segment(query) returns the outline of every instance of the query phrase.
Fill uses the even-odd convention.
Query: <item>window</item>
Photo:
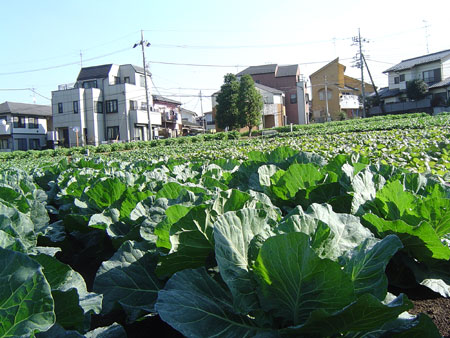
[[[116,100],[107,100],[106,103],[106,113],[117,113],[118,111],[118,101]]]
[[[25,128],[26,124],[25,123],[25,118],[23,117],[19,117],[15,116],[14,118],[13,116],[13,127],[16,128]]]
[[[297,103],[297,94],[290,94],[290,103],[293,104]]]
[[[433,84],[438,82],[441,81],[441,70],[439,69],[433,69],[435,70],[424,71],[423,74],[423,80],[428,84]]]
[[[16,143],[16,150],[27,150],[27,139],[23,138],[17,138],[19,139],[15,139]]]
[[[40,149],[40,140],[38,139],[29,139],[29,149],[36,150]]]
[[[84,81],[82,85],[82,87],[86,89],[93,88],[97,88],[97,80],[92,80],[88,81]]]
[[[115,126],[111,127],[107,127],[107,139],[110,140],[116,140],[120,139],[119,128],[119,126]]]
[[[61,103],[58,103],[58,113],[63,113],[63,103],[59,102]]]
[[[399,77],[394,77],[394,84],[399,84],[400,80],[399,82]]]
[[[141,87],[145,87],[145,77],[144,75],[140,75],[140,85]]]
[[[319,91],[319,98],[322,102],[323,101],[327,99],[330,100],[332,97],[332,91],[328,89],[327,91],[327,95],[325,95],[325,90],[323,89]]]
[[[73,110],[74,114],[78,114],[79,110],[79,106],[78,101],[73,101]]]
[[[401,82],[405,82],[405,74],[403,74],[399,76],[400,83]]]
[[[37,129],[39,128],[38,119],[33,117],[29,117],[28,120],[28,128],[31,129]]]
[[[114,84],[120,84],[121,83],[120,78],[121,77],[114,77]]]
[[[130,100],[129,103],[130,103],[129,105],[129,109],[132,110],[137,110],[138,108],[138,102],[134,100]]]
[[[124,77],[124,83],[130,83],[130,77]]]
[[[103,113],[103,102],[101,101],[97,101],[93,104],[95,104],[95,113]]]
[[[8,139],[0,139],[0,149],[9,149]]]

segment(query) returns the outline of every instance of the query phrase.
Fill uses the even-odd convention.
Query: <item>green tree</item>
[[[224,83],[221,87],[221,89],[217,97],[216,118],[217,124],[220,129],[224,129],[228,127],[229,130],[239,127],[239,123],[238,118],[239,113],[237,103],[238,103],[239,87],[239,82],[234,74],[226,74],[224,77]]]
[[[424,98],[427,94],[428,90],[428,86],[423,80],[419,79],[415,79],[407,82],[406,90],[408,99],[413,100],[420,100]]]
[[[243,75],[240,80],[238,100],[239,122],[240,127],[249,127],[249,136],[251,136],[252,128],[260,124],[263,106],[263,100],[261,95],[255,87],[253,79],[250,75]]]

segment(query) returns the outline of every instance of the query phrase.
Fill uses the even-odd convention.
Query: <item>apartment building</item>
[[[147,109],[144,68],[129,64],[121,65],[111,64],[99,65],[101,66],[85,67],[81,69],[75,83],[59,86],[58,90],[52,92],[52,111],[55,134],[55,140],[60,146],[95,145],[106,142],[149,140],[149,125],[152,125],[152,135],[156,135],[161,125],[161,114],[152,110],[152,95],[148,92],[149,104],[149,113]],[[148,88],[151,88],[151,78],[147,72]]]
[[[298,64],[287,65],[270,64],[266,65],[251,66],[236,74],[237,78],[248,73],[253,78],[254,82],[283,92],[285,96],[285,103],[286,119],[285,124],[293,123],[294,124],[307,124],[309,116],[309,98],[307,92],[307,86],[306,81],[300,73],[300,69]]]
[[[0,104],[0,151],[29,150],[38,150],[47,147],[47,132],[52,129],[52,119],[51,106],[11,102],[7,102]]]
[[[362,84],[360,80],[345,75],[346,66],[340,63],[338,57],[310,75],[311,90],[312,98],[312,114],[311,118],[316,122],[323,122],[329,120],[338,120],[342,118],[341,114],[344,112],[347,118],[361,117],[363,115],[361,110],[362,106],[359,98],[362,94]],[[371,84],[364,83],[365,92],[368,96],[376,90]]]

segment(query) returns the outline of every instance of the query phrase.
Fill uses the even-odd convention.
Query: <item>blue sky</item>
[[[185,108],[201,112],[199,94],[201,89],[203,110],[211,110],[209,95],[220,88],[225,74],[229,72],[236,73],[247,66],[269,63],[288,64],[299,63],[301,72],[306,77],[336,57],[347,67],[346,74],[359,78],[361,72],[352,66],[352,57],[358,52],[351,39],[361,29],[362,36],[370,41],[364,48],[376,86],[387,86],[387,76],[381,72],[404,59],[426,54],[428,49],[430,53],[450,48],[446,14],[450,8],[447,1],[435,1],[427,10],[423,1],[349,1],[241,0],[215,1],[147,0],[133,1],[99,0],[55,1],[51,0],[29,1],[20,0],[4,1],[0,2],[2,17],[0,23],[0,39],[2,47],[0,55],[0,103],[5,101],[50,104],[51,92],[61,84],[75,82],[82,62],[84,67],[110,63],[143,65],[140,49],[131,47],[140,39],[140,30],[152,46],[146,49],[146,56],[154,81],[153,92],[182,102]],[[212,67],[203,65],[219,65],[223,67]],[[26,88],[34,88],[34,93]]]

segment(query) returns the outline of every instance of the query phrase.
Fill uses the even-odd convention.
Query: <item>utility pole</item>
[[[147,72],[146,68],[145,53],[144,47],[148,47],[151,45],[148,41],[144,40],[143,31],[142,29],[141,31],[141,40],[133,46],[133,48],[138,47],[136,46],[141,45],[142,49],[143,64],[144,72],[144,82],[145,86],[146,102],[146,106],[148,121],[148,138],[149,140],[153,140],[152,124],[151,124],[149,99],[148,94]]]
[[[365,107],[365,96],[364,75],[364,65],[363,61],[362,44],[364,42],[368,42],[365,38],[362,39],[360,34],[360,30],[358,27],[358,36],[354,37],[353,38],[354,46],[355,44],[359,45],[359,52],[355,58],[355,61],[357,61],[356,67],[360,68],[361,70],[361,82],[362,100],[362,104],[363,118],[367,117],[366,116]],[[358,59],[359,56],[359,61]]]
[[[378,99],[383,116],[385,113],[384,104],[382,103],[376,87],[370,72],[366,59],[364,56],[364,54],[362,54],[363,60],[367,70],[373,87],[375,91],[375,93]]]
[[[202,98],[202,92],[201,89],[199,94],[200,96],[201,112],[201,113],[203,121],[203,125],[204,133],[206,132],[206,123],[203,111]]]
[[[325,74],[324,78],[325,86],[325,93],[326,109],[326,114],[327,122],[330,121],[329,109],[328,102],[328,84],[327,77]]]

